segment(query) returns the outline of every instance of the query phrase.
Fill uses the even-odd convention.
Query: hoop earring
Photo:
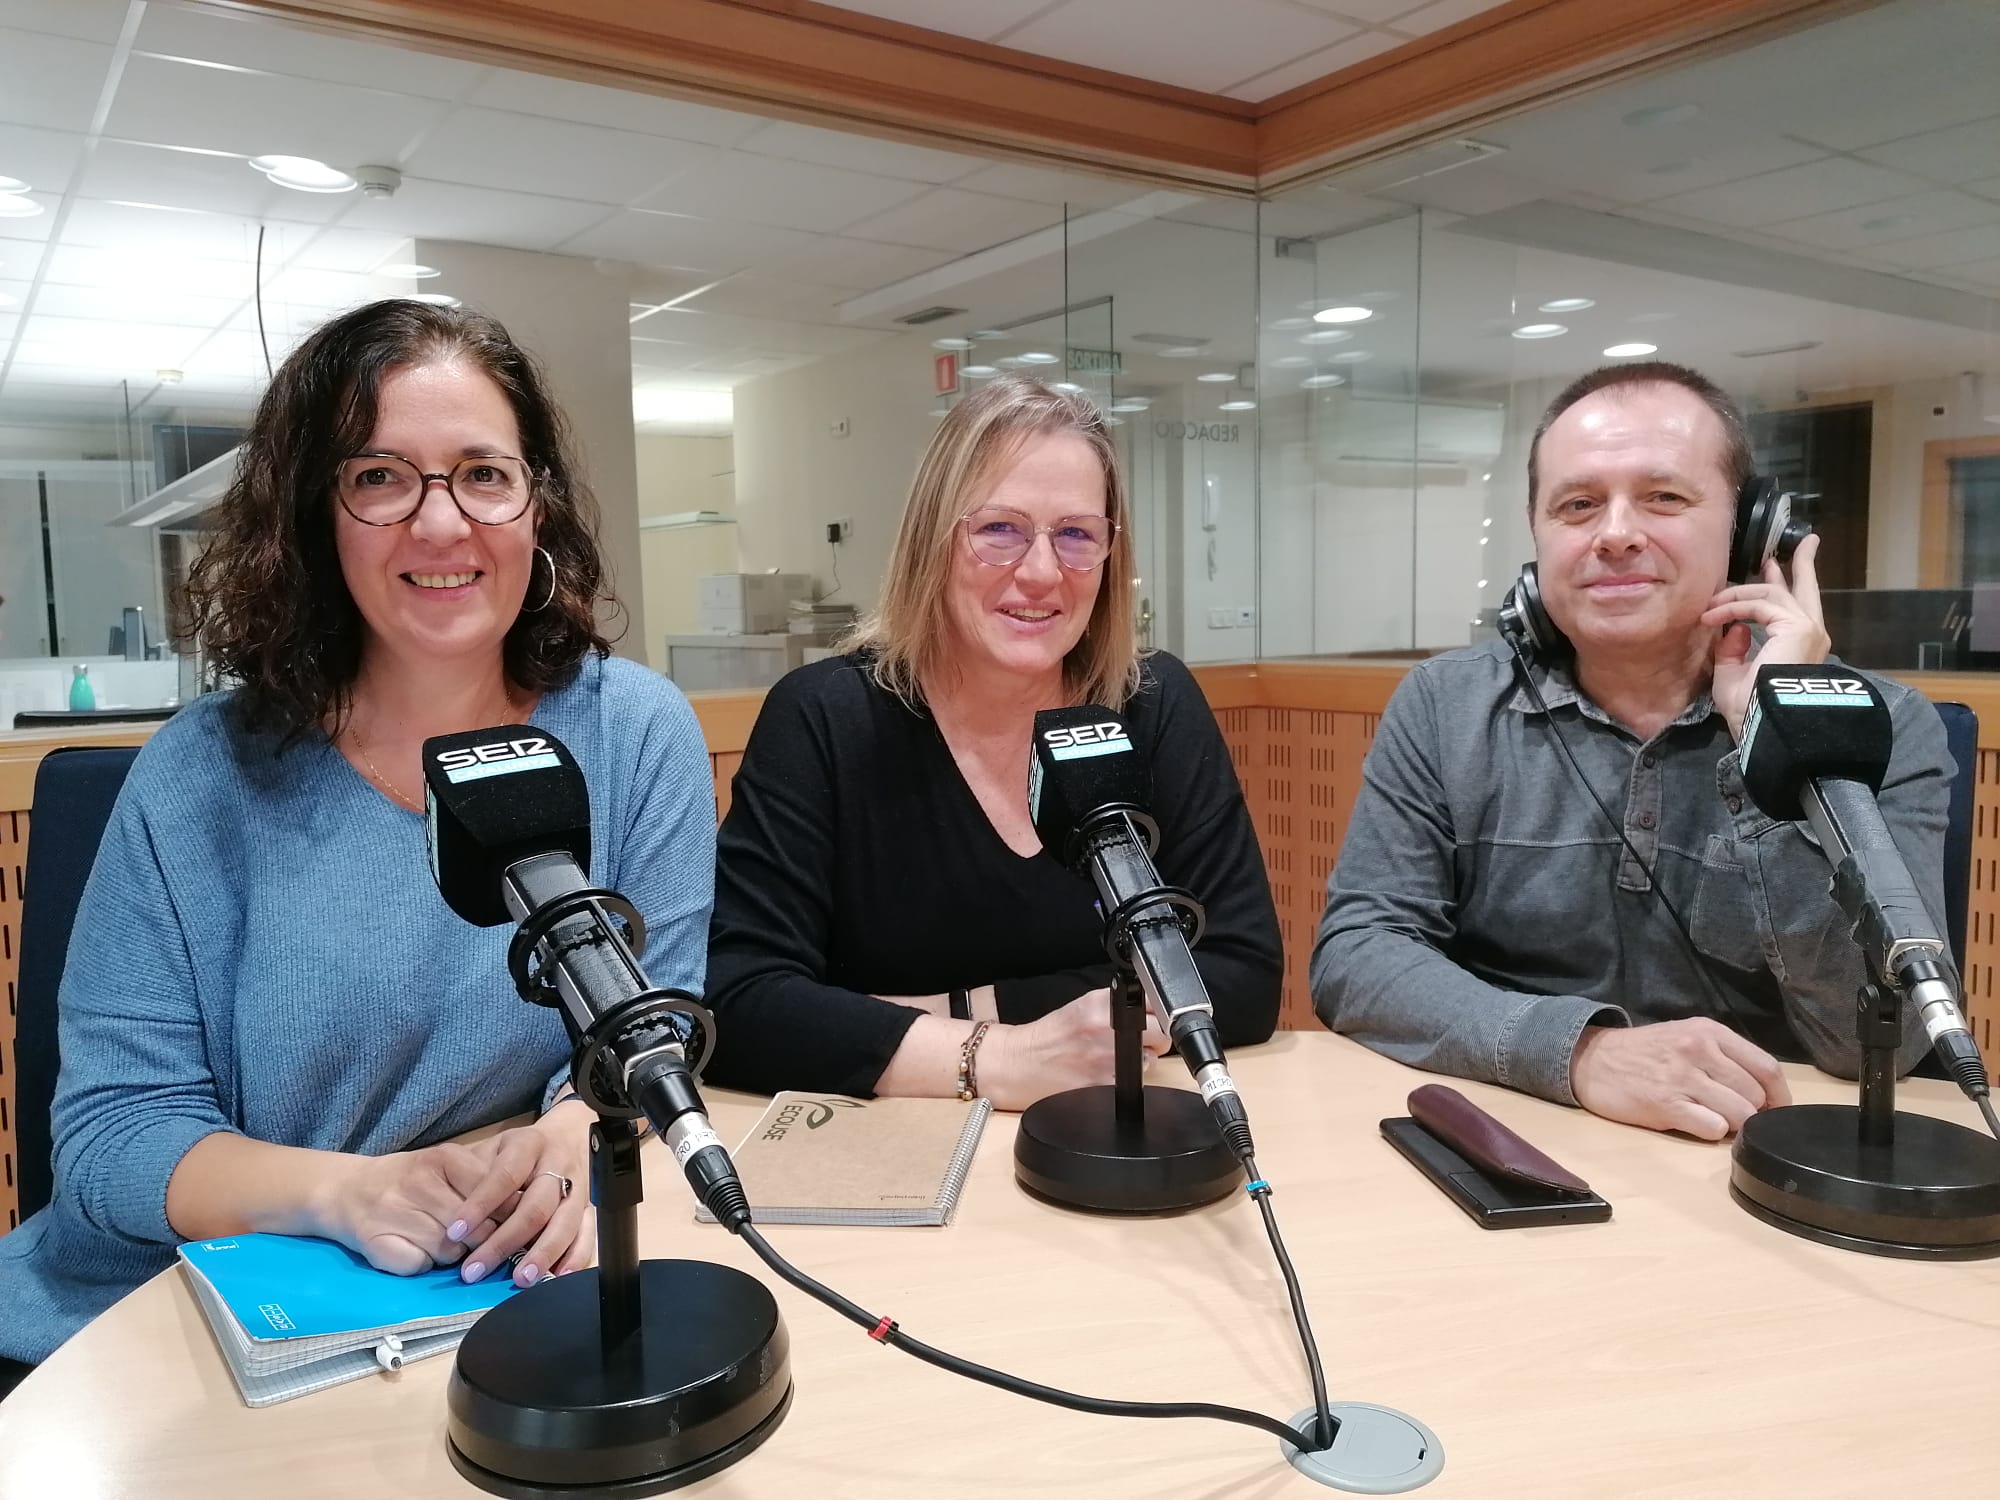
[[[552,556],[544,548],[537,546],[534,550],[535,554],[547,564],[549,573],[549,581],[548,592],[540,603],[531,607],[523,606],[522,613],[537,613],[547,608],[552,601],[556,590],[556,571]],[[533,571],[531,563],[531,576]]]

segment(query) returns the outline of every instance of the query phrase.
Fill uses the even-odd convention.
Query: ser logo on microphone
[[[1850,677],[1807,676],[1803,677],[1773,677],[1767,680],[1779,702],[1788,706],[1867,706],[1871,701],[1868,687],[1861,679]]]
[[[1069,760],[1130,751],[1132,746],[1123,725],[1114,720],[1099,723],[1058,727],[1044,731],[1043,738],[1055,760]]]
[[[562,763],[545,737],[531,735],[468,747],[441,751],[437,757],[438,766],[445,771],[448,780],[455,784],[514,772],[557,767]]]

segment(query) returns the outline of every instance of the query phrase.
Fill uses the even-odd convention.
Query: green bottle
[[[93,711],[96,707],[94,690],[88,676],[88,667],[80,664],[75,667],[69,695],[69,707],[71,711]]]

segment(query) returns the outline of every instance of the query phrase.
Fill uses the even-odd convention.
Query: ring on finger
[[[559,1186],[561,1199],[565,1200],[571,1195],[574,1183],[570,1177],[553,1171],[545,1170],[537,1173],[537,1177],[549,1177],[555,1179]]]

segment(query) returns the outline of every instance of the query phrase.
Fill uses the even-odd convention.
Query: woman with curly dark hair
[[[468,927],[438,897],[426,860],[421,745],[430,736],[515,722],[550,730],[573,751],[591,781],[594,875],[630,895],[648,921],[647,965],[655,982],[700,991],[711,893],[715,805],[705,747],[688,704],[666,680],[609,654],[595,614],[604,599],[593,502],[571,458],[563,420],[535,364],[490,317],[391,300],[339,316],[305,340],[271,381],[188,592],[195,633],[237,687],[190,703],[145,746],[119,799],[82,903],[60,996],[64,1064],[54,1108],[56,1199],[0,1243],[0,1361],[36,1362],[113,1300],[171,1263],[176,1241],[261,1231],[329,1237],[397,1273],[456,1263],[473,1280],[518,1257],[518,1283],[587,1264],[595,1251],[586,1162],[590,1111],[563,1095],[569,1050],[557,1014],[512,998],[502,930]],[[539,1119],[468,1146],[442,1143],[477,1126],[538,1109]]]

